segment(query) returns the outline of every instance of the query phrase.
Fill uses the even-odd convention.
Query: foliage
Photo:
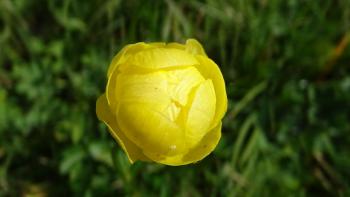
[[[210,0],[123,1],[119,0],[89,1],[0,0],[0,195],[9,196],[29,195],[46,196],[61,196],[65,194],[76,196],[109,196],[113,195],[142,196],[308,196],[350,196],[350,190],[350,123],[350,66],[350,0],[304,1],[291,0],[285,1],[271,0],[252,1],[236,0],[232,1]],[[95,101],[104,90],[107,66],[115,53],[126,44],[141,41],[182,41],[194,36],[204,45],[210,57],[220,65],[225,77],[230,101],[229,109],[224,120],[223,136],[214,153],[197,164],[179,167],[173,167],[141,162],[131,165],[95,114]]]

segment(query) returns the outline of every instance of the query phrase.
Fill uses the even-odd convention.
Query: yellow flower
[[[106,124],[115,139],[126,153],[131,163],[137,160],[152,161],[173,166],[189,164],[201,160],[214,150],[221,136],[221,121],[227,109],[227,99],[224,80],[219,68],[206,54],[200,43],[193,39],[188,39],[185,44],[173,43],[139,43],[127,45],[113,58],[107,73],[108,81],[105,94],[98,98],[96,106],[97,117]]]

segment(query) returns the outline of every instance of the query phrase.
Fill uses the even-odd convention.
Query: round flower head
[[[183,165],[196,162],[201,160],[214,150],[221,136],[221,121],[227,109],[227,99],[224,80],[219,68],[206,54],[200,43],[193,39],[188,39],[185,44],[173,43],[139,43],[127,45],[113,58],[107,73],[108,81],[105,93],[97,99],[96,109],[98,118],[106,124],[115,139],[126,153],[131,163],[137,160],[152,161],[168,165]]]

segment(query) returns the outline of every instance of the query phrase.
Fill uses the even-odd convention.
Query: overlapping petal
[[[180,67],[191,66],[199,63],[198,62],[197,59],[193,56],[185,51],[173,48],[152,48],[143,50],[130,57],[126,63],[127,66],[135,66],[139,68],[152,69],[161,69],[175,67]]]
[[[129,57],[140,51],[150,48],[153,48],[157,46],[154,46],[150,45],[143,42],[138,42],[140,43],[130,44],[126,46],[116,55],[115,55],[110,64],[108,70],[107,75],[108,79],[110,76],[118,66],[125,62],[127,59]]]
[[[194,55],[201,55],[205,57],[207,57],[207,56],[203,47],[202,46],[197,40],[193,39],[188,39],[186,42],[186,46],[185,48],[186,52],[187,52]]]
[[[120,106],[117,114],[118,118],[118,124],[128,138],[129,139],[140,147],[146,152],[151,152],[155,154],[164,155],[173,155],[178,154],[184,151],[185,147],[184,137],[184,133],[178,125],[171,121],[161,113],[158,111],[153,109],[151,105],[146,104],[142,103],[126,103]]]
[[[222,125],[221,122],[217,125],[205,135],[197,145],[184,154],[180,154],[172,156],[166,156],[158,154],[144,152],[146,153],[144,154],[152,160],[156,162],[172,166],[188,165],[187,164],[198,162],[207,156],[214,150],[218,143],[220,139],[221,135],[221,129]]]
[[[185,125],[186,137],[186,143],[191,147],[197,145],[204,135],[208,132],[213,120],[215,113],[215,108],[216,102],[215,91],[211,80],[207,80],[199,85],[195,94],[193,100],[190,104],[187,116],[187,120]]]
[[[125,136],[124,132],[121,132],[118,126],[114,115],[110,110],[105,94],[104,94],[98,98],[96,105],[96,112],[99,119],[105,123],[108,127],[112,135],[126,153],[131,163],[132,163],[137,160],[139,160],[148,161],[149,159],[143,154],[142,150],[138,147]]]
[[[212,126],[214,127],[222,119],[227,110],[227,98],[225,84],[224,79],[220,70],[218,66],[212,60],[208,58],[203,56],[197,55],[196,57],[200,64],[195,67],[201,72],[204,77],[212,80],[215,89],[216,99],[216,111]]]

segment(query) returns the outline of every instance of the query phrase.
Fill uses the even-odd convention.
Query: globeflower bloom
[[[125,46],[113,59],[108,69],[106,92],[98,98],[96,105],[97,117],[107,125],[111,134],[126,153],[131,163],[138,160],[155,162],[174,166],[183,165],[196,162],[202,159],[212,152],[218,143],[221,136],[221,121],[227,109],[227,98],[224,80],[219,68],[212,60],[208,58],[203,48],[199,42],[193,39],[187,39],[186,44],[172,43],[146,43],[142,42]]]

